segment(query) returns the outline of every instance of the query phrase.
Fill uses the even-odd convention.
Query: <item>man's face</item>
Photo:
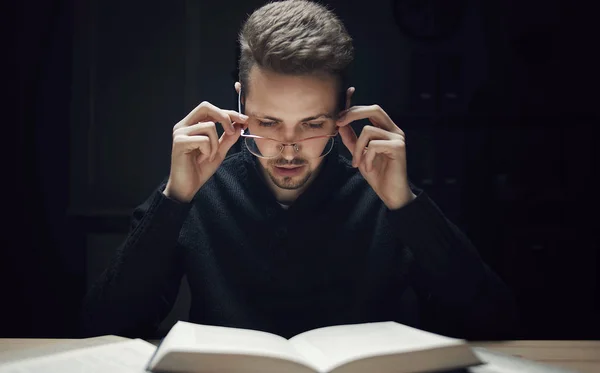
[[[263,70],[255,66],[251,70],[249,78],[250,91],[245,100],[245,114],[249,116],[248,129],[252,134],[279,140],[283,143],[294,143],[300,140],[311,137],[332,134],[336,131],[335,119],[336,111],[336,82],[332,76],[294,76],[277,74]],[[286,146],[279,156],[267,159],[259,157],[259,162],[274,185],[284,190],[301,190],[311,182],[323,158],[310,158],[308,146],[302,145],[298,153],[293,146]]]

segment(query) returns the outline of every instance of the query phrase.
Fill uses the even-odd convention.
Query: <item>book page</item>
[[[393,322],[379,322],[362,324],[335,326],[316,329],[298,335],[290,339],[290,343],[303,355],[316,364],[319,371],[326,372],[346,363],[364,358],[381,355],[392,354],[463,344],[462,340],[438,335]]]
[[[182,321],[178,321],[172,328],[164,339],[150,365],[152,370],[164,356],[171,352],[183,352],[209,354],[236,355],[243,355],[265,357],[287,360],[310,367],[312,370],[313,365],[293,348],[287,339],[270,333],[260,331],[234,328],[217,326],[196,324]]]
[[[27,343],[16,343],[10,346],[10,349],[4,351],[0,351],[0,365],[9,362],[47,355],[73,350],[80,349],[86,347],[98,346],[118,342],[130,340],[128,338],[110,335],[103,336],[80,339],[57,340],[34,347],[28,347]]]
[[[156,349],[153,345],[140,339],[135,339],[122,342],[117,342],[106,345],[83,348],[55,354],[25,359],[5,364],[0,366],[0,373],[40,373],[44,372],[79,373],[83,372],[90,373],[102,373],[106,372],[117,373],[143,373],[149,360]]]

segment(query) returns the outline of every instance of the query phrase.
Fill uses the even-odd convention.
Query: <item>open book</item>
[[[98,373],[102,372],[119,373],[144,373],[147,362],[153,355],[156,349],[154,345],[140,339],[129,339],[113,336],[107,336],[98,338],[68,342],[41,348],[36,348],[23,351],[13,358],[0,361],[0,373],[46,373],[50,372],[71,373]]]
[[[332,372],[337,373],[372,372],[418,373],[467,367],[482,364],[464,340],[441,336],[393,322],[383,322],[325,327],[302,333],[288,340],[279,336],[261,331],[202,325],[179,321],[171,329],[150,360],[147,369],[153,372],[254,372],[259,373],[282,372],[299,373]]]

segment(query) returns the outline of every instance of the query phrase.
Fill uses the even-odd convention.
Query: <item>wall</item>
[[[389,0],[371,0],[368,7],[358,1],[330,1],[331,7],[341,16],[355,40],[357,52],[352,82],[357,88],[354,104],[379,103],[407,134],[409,174],[472,239],[484,257],[517,293],[528,328],[526,338],[576,339],[598,337],[597,252],[587,200],[593,191],[591,176],[594,165],[590,154],[596,137],[597,106],[585,92],[597,86],[591,74],[596,63],[586,52],[590,23],[548,3],[471,0],[455,36],[434,44],[409,39],[396,28]],[[68,336],[74,333],[75,310],[87,285],[95,278],[126,234],[130,211],[144,200],[168,173],[171,127],[203,99],[222,107],[235,108],[235,39],[242,20],[263,1],[227,2],[180,0],[168,2],[132,0],[127,2],[87,0],[78,2],[56,1],[35,15],[38,26],[23,38],[22,69],[24,108],[28,108],[21,139],[36,138],[33,153],[21,149],[28,178],[18,195],[27,200],[21,220],[33,228],[22,249],[11,251],[15,277],[23,280],[7,293],[16,306],[12,317],[33,320],[27,329],[9,328],[11,334]],[[163,327],[185,312],[185,297]]]

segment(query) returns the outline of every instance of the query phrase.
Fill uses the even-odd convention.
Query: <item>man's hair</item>
[[[321,4],[304,0],[287,0],[271,2],[254,11],[245,22],[239,34],[240,51],[239,70],[239,78],[247,96],[249,72],[254,64],[263,69],[281,74],[300,75],[327,74],[335,76],[340,84],[339,89],[344,90],[348,66],[352,62],[354,54],[352,39],[340,19],[331,11]]]

